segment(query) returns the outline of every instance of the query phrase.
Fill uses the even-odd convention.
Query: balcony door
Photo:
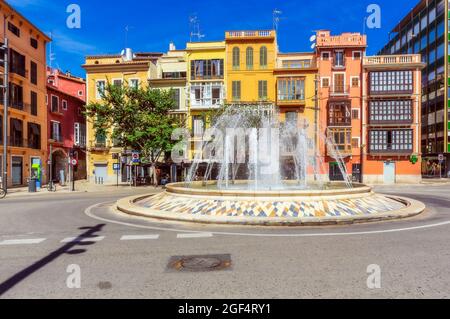
[[[345,93],[345,73],[335,73],[334,76],[334,93],[341,93],[341,94]]]

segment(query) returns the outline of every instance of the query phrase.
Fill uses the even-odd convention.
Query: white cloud
[[[51,34],[52,39],[52,43],[54,50],[57,49],[65,52],[79,55],[84,56],[84,55],[93,54],[96,50],[96,46],[74,39],[65,33],[59,32],[61,31],[56,31]],[[46,34],[50,36],[50,31]]]

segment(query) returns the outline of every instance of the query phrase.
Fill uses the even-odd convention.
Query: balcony
[[[374,66],[381,66],[392,65],[396,66],[413,64],[422,65],[421,59],[421,55],[417,54],[411,54],[407,55],[387,55],[381,56],[363,57],[363,64],[365,67]]]
[[[276,33],[274,30],[255,30],[251,31],[227,31],[225,36],[226,40],[243,39],[247,40],[249,39],[274,38]]]
[[[306,103],[305,100],[305,95],[303,94],[295,94],[291,95],[278,95],[277,104],[279,106],[294,106],[303,105]]]
[[[331,87],[330,88],[330,96],[335,96],[339,97],[344,96],[348,96],[350,91],[350,86],[348,85],[335,85]]]
[[[108,151],[111,147],[111,143],[106,141],[95,141],[95,140],[89,142],[89,150],[94,151]]]
[[[224,104],[224,100],[220,98],[205,98],[201,99],[195,99],[191,101],[191,106],[189,107],[193,110],[198,109],[210,109],[219,108]]]
[[[53,135],[49,140],[50,142],[55,143],[63,143],[64,141],[63,137],[59,135]]]
[[[404,155],[402,156],[408,155],[413,153],[412,145],[411,147],[407,147],[406,145],[390,143],[386,143],[388,144],[382,144],[370,145],[369,152],[369,154],[374,155]]]

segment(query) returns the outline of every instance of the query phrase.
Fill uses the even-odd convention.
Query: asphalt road
[[[136,194],[136,191],[122,190],[106,193],[66,194],[52,194],[36,197],[20,197],[0,200],[0,298],[249,298],[450,298],[450,185],[430,186],[416,186],[380,187],[380,191],[414,198],[427,203],[427,211],[420,216],[407,220],[347,226],[315,228],[269,228],[194,225],[153,221],[119,215],[109,207],[118,198]],[[221,255],[231,258],[231,264],[218,271],[181,272],[167,268],[172,256]],[[368,265],[378,265],[381,272],[380,288],[368,287]],[[205,261],[193,266],[210,265]]]

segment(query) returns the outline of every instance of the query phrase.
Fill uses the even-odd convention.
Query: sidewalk
[[[122,183],[117,186],[117,184],[113,184],[99,185],[90,183],[85,180],[80,181],[75,181],[75,191],[73,192],[70,191],[69,185],[62,186],[58,184],[56,186],[56,192],[49,192],[46,187],[41,189],[35,193],[28,193],[28,187],[12,188],[8,189],[8,193],[7,197],[32,196],[38,196],[56,194],[85,193],[85,192],[92,193],[111,192],[120,189],[133,189],[154,191],[157,190],[161,190],[161,187],[156,188],[153,186],[140,186],[136,188],[127,183]]]

